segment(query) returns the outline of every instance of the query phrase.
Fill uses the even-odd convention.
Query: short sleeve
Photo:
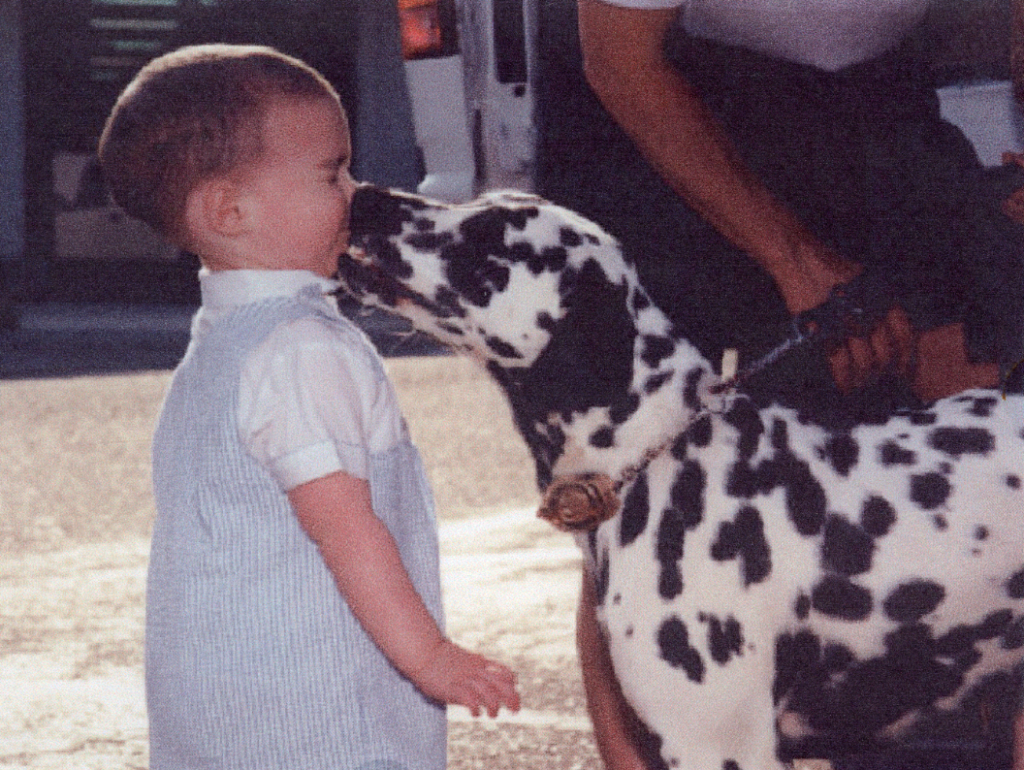
[[[287,490],[340,470],[363,479],[368,478],[370,456],[401,441],[405,429],[393,390],[377,354],[357,329],[348,327],[346,321],[335,322],[317,317],[307,317],[281,325],[252,353],[243,370],[239,388],[238,419],[241,440],[253,457],[268,470],[282,489]]]

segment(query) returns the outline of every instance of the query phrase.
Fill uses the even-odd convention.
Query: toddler
[[[191,343],[171,382],[154,436],[153,477],[157,511],[147,586],[146,674],[152,770],[231,767],[252,770],[442,770],[446,763],[445,702],[496,715],[500,707],[519,709],[514,675],[505,667],[462,649],[443,636],[436,530],[430,491],[380,359],[360,331],[339,315],[331,297],[338,256],[347,248],[349,207],[355,184],[349,174],[350,141],[346,118],[335,91],[318,73],[299,61],[262,46],[192,46],[160,57],[144,67],[119,98],[100,138],[100,157],[114,197],[123,208],[201,259],[202,306],[193,323]]]

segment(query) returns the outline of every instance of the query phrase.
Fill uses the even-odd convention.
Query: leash
[[[887,313],[892,304],[891,286],[883,278],[862,273],[852,280],[834,287],[825,302],[796,316],[792,321],[790,334],[783,342],[745,368],[709,388],[710,395],[720,395],[736,390],[741,383],[765,369],[795,348],[814,342],[822,342],[863,335]],[[537,515],[561,531],[575,533],[593,530],[601,523],[613,517],[621,507],[619,495],[622,489],[635,480],[652,461],[668,449],[677,438],[672,436],[656,446],[648,448],[637,462],[626,467],[617,481],[603,473],[587,472],[555,477],[545,491]],[[704,409],[691,420],[690,425],[710,410]],[[723,374],[730,365],[723,360]]]
[[[711,393],[718,394],[735,389],[746,380],[767,368],[792,350],[812,342],[822,343],[866,334],[889,310],[894,302],[891,285],[885,278],[872,271],[865,271],[847,282],[834,287],[824,302],[795,316],[791,322],[790,333],[783,342],[744,368],[711,388]]]

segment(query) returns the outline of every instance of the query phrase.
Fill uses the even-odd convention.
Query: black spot
[[[977,661],[977,654],[959,637],[937,642],[924,624],[903,625],[884,637],[884,654],[861,660],[854,659],[847,651],[819,650],[817,640],[810,636],[781,638],[776,647],[776,659],[782,663],[775,685],[777,700],[785,696],[787,708],[800,715],[811,729],[828,733],[828,745],[833,751],[841,753],[856,748],[862,749],[873,734],[905,715],[929,706],[937,700],[952,694],[963,684],[965,672]],[[943,645],[960,651],[952,658],[941,650]]]
[[[965,428],[945,427],[936,429],[928,435],[928,444],[937,450],[957,458],[966,453],[986,455],[995,449],[995,439],[989,431],[981,428]]]
[[[987,540],[990,534],[988,528],[982,525],[980,525],[975,528],[974,536],[976,540],[981,541]]]
[[[827,503],[824,488],[811,471],[808,463],[794,455],[788,446],[788,431],[785,423],[777,419],[772,425],[770,441],[776,453],[754,465],[749,464],[764,432],[763,423],[753,408],[745,402],[740,402],[723,417],[740,432],[737,442],[738,458],[729,469],[726,481],[726,492],[734,497],[749,498],[759,493],[766,494],[781,486],[784,490],[786,507],[790,520],[799,533],[806,536],[817,535],[824,523]]]
[[[444,322],[438,322],[438,328],[454,337],[459,337],[464,335],[465,333],[462,329],[452,324]]]
[[[705,415],[691,423],[685,433],[685,438],[696,447],[706,447],[710,445],[712,439],[713,431],[712,421],[709,415]]]
[[[958,658],[968,653],[973,652],[976,639],[973,630],[966,626],[958,626],[951,629],[935,642],[937,654],[950,658]]]
[[[353,196],[350,208],[349,225],[353,244],[361,245],[364,238],[382,235],[398,235],[402,232],[403,224],[416,219],[413,210],[421,210],[426,207],[420,199],[369,185],[361,185]]]
[[[641,400],[639,394],[633,392],[629,392],[623,397],[611,405],[609,411],[609,417],[615,425],[621,425],[633,415],[639,407]]]
[[[906,415],[908,418],[911,424],[921,426],[934,424],[937,420],[937,416],[934,412],[926,411],[913,411]]]
[[[658,528],[656,555],[661,567],[658,586],[659,595],[665,600],[672,600],[682,593],[684,587],[679,562],[684,552],[685,527],[682,516],[676,509],[670,508],[664,511]]]
[[[782,697],[786,695],[796,683],[802,679],[807,671],[819,661],[821,653],[821,646],[818,637],[809,631],[803,630],[793,634],[783,634],[778,637],[775,644],[775,680],[773,684],[773,702],[777,705]]]
[[[913,465],[916,461],[916,455],[913,451],[905,449],[901,447],[892,440],[883,443],[879,448],[879,459],[882,465],[886,467],[896,465]]]
[[[949,526],[948,521],[944,515],[940,514],[936,514],[933,518],[933,523],[937,531],[946,531]]]
[[[796,600],[794,608],[794,612],[797,618],[804,621],[809,615],[811,607],[811,598],[805,594],[801,593]]]
[[[856,659],[852,652],[842,644],[834,643],[828,643],[822,650],[821,662],[824,669],[830,672],[840,672],[844,670],[854,663]]]
[[[831,435],[826,441],[822,450],[824,458],[828,460],[835,471],[840,475],[845,477],[858,461],[859,447],[856,441],[848,434]]]
[[[925,510],[931,510],[945,503],[951,491],[951,487],[946,478],[935,472],[924,474],[918,474],[910,476],[910,499]]]
[[[743,640],[742,629],[738,621],[732,617],[727,618],[724,623],[716,617],[710,617],[708,621],[709,625],[708,636],[709,648],[712,659],[720,665],[724,665],[734,656],[742,655]]]
[[[540,250],[536,257],[528,262],[528,266],[535,274],[545,270],[556,272],[561,271],[567,263],[568,259],[568,254],[565,248],[557,247],[547,247]]]
[[[633,293],[631,297],[631,305],[634,313],[636,314],[650,306],[651,300],[641,289],[637,288]]]
[[[1020,477],[1015,474],[1010,474],[1006,476],[1005,481],[1007,487],[1015,490],[1020,489],[1021,485],[1021,481]]]
[[[439,233],[429,232],[422,232],[410,235],[403,240],[420,251],[439,251],[454,240],[454,236],[450,233],[446,232]]]
[[[700,410],[702,405],[698,395],[698,385],[704,373],[703,368],[697,367],[686,373],[686,382],[683,391],[683,402],[687,409],[695,412]]]
[[[692,460],[685,460],[679,470],[670,490],[670,500],[672,508],[678,512],[686,529],[693,529],[703,521],[704,505],[704,495],[706,483],[706,474],[701,464]]]
[[[705,473],[701,465],[691,460],[683,461],[670,490],[670,507],[664,510],[659,528],[657,546],[657,557],[661,565],[661,573],[659,581],[659,593],[663,598],[672,599],[684,589],[679,566],[683,553],[685,532],[698,526],[703,521]]]
[[[738,446],[738,454],[740,462],[749,462],[757,448],[760,439],[764,432],[764,425],[757,411],[751,403],[745,399],[736,402],[724,416],[724,420],[739,431]]]
[[[712,544],[710,554],[717,562],[739,558],[741,563],[741,571],[745,586],[761,582],[767,578],[771,571],[771,557],[770,548],[764,534],[763,522],[759,511],[751,506],[744,506],[738,511],[734,522],[723,522],[720,526],[716,541]]]
[[[704,503],[705,473],[701,465],[688,459],[679,470],[670,490],[670,506],[663,511],[657,540],[657,557],[661,565],[659,592],[664,599],[672,599],[684,589],[679,563],[683,555],[685,532],[698,526],[703,519]]]
[[[448,314],[446,317],[454,317],[461,318],[467,315],[466,310],[462,307],[459,295],[446,286],[441,286],[435,291],[434,301],[435,305],[441,310]]]
[[[1020,599],[1024,598],[1024,568],[1010,576],[1006,584],[1006,588],[1008,596],[1013,599]]]
[[[689,679],[696,683],[701,683],[704,677],[705,665],[698,651],[690,646],[687,629],[684,623],[676,617],[672,617],[662,623],[657,635],[657,639],[662,659],[672,666],[683,669]]]
[[[723,763],[722,770],[741,770],[740,766],[735,760],[731,759],[726,759]]]
[[[887,617],[896,622],[903,623],[911,623],[916,622],[928,614],[934,611],[945,598],[945,589],[940,585],[931,581],[923,580],[915,580],[901,585],[894,589],[883,602],[883,609]]]
[[[1024,616],[1013,621],[1003,634],[1001,640],[1001,648],[1009,650],[1015,650],[1024,647]]]
[[[886,500],[878,496],[870,496],[864,502],[861,512],[861,525],[865,532],[876,538],[886,536],[896,521],[896,513],[892,505]]]
[[[973,415],[984,418],[990,417],[992,410],[998,402],[997,398],[989,396],[979,397],[974,398],[970,413]]]
[[[559,231],[559,237],[560,243],[564,246],[572,248],[580,246],[583,242],[580,234],[571,228],[567,227],[561,227]]]
[[[614,430],[610,427],[606,426],[598,429],[592,433],[589,439],[590,445],[596,448],[611,448],[614,444]]]
[[[550,330],[551,338],[541,355],[528,367],[503,367],[488,365],[488,369],[506,393],[518,428],[535,460],[538,481],[542,487],[550,481],[551,464],[561,451],[538,426],[548,423],[551,415],[561,415],[568,421],[573,414],[613,405],[622,393],[627,392],[633,377],[633,356],[636,328],[625,304],[627,286],[610,283],[596,260],[588,259],[579,270],[567,268],[560,275],[560,289],[564,294],[561,314]]]
[[[650,376],[644,383],[643,387],[645,395],[651,395],[672,379],[674,373],[671,371],[666,371]]]
[[[769,439],[772,446],[779,454],[789,453],[788,426],[782,419],[775,419],[772,424]]]
[[[538,313],[535,322],[538,328],[539,328],[550,333],[555,330],[557,322],[547,311]]]
[[[813,589],[811,595],[812,607],[823,614],[843,620],[854,621],[865,620],[872,612],[872,600],[869,590],[852,583],[844,577],[830,575],[824,577]]]
[[[490,336],[485,338],[485,342],[490,349],[499,356],[509,359],[521,359],[523,356],[516,348],[507,342],[496,337]]]
[[[647,477],[645,473],[641,473],[630,488],[623,502],[620,518],[620,545],[624,547],[630,544],[643,532],[647,525],[649,514],[649,497]]]
[[[649,367],[653,369],[658,367],[662,360],[672,354],[675,349],[675,342],[667,337],[659,336],[645,335],[643,338],[643,346],[641,354],[642,361]]]
[[[995,611],[986,617],[976,628],[976,635],[979,640],[988,640],[996,638],[1003,634],[1013,621],[1013,612],[1009,609]]]
[[[870,570],[874,548],[872,537],[863,530],[838,516],[830,515],[826,520],[822,545],[822,567],[842,575],[851,576],[861,574]]]
[[[807,463],[790,455],[778,459],[775,466],[779,474],[779,480],[784,486],[786,491],[785,500],[789,517],[799,533],[806,536],[816,535],[820,531],[825,519],[827,501],[823,487],[811,472]]]

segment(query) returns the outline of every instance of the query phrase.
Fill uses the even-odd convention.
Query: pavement
[[[149,547],[146,538],[130,537],[122,540],[8,555],[0,562],[0,672],[4,719],[0,720],[0,770],[144,770],[149,763],[143,668],[144,589]],[[475,718],[463,707],[449,708],[449,770],[597,770],[600,766],[584,704],[584,697],[574,647],[574,610],[579,583],[580,553],[570,539],[537,520],[531,508],[439,525],[448,632],[459,642],[509,664],[517,672],[524,707],[517,713],[501,712],[497,719]]]
[[[20,305],[15,308],[17,329],[0,331],[0,379],[19,379],[78,376],[172,369],[181,358],[188,343],[191,319],[197,308],[193,306],[170,304],[127,304],[48,302]],[[380,311],[370,310],[342,300],[341,310],[365,331],[384,356],[415,356],[444,354],[443,348],[422,334],[415,332],[403,321]]]

